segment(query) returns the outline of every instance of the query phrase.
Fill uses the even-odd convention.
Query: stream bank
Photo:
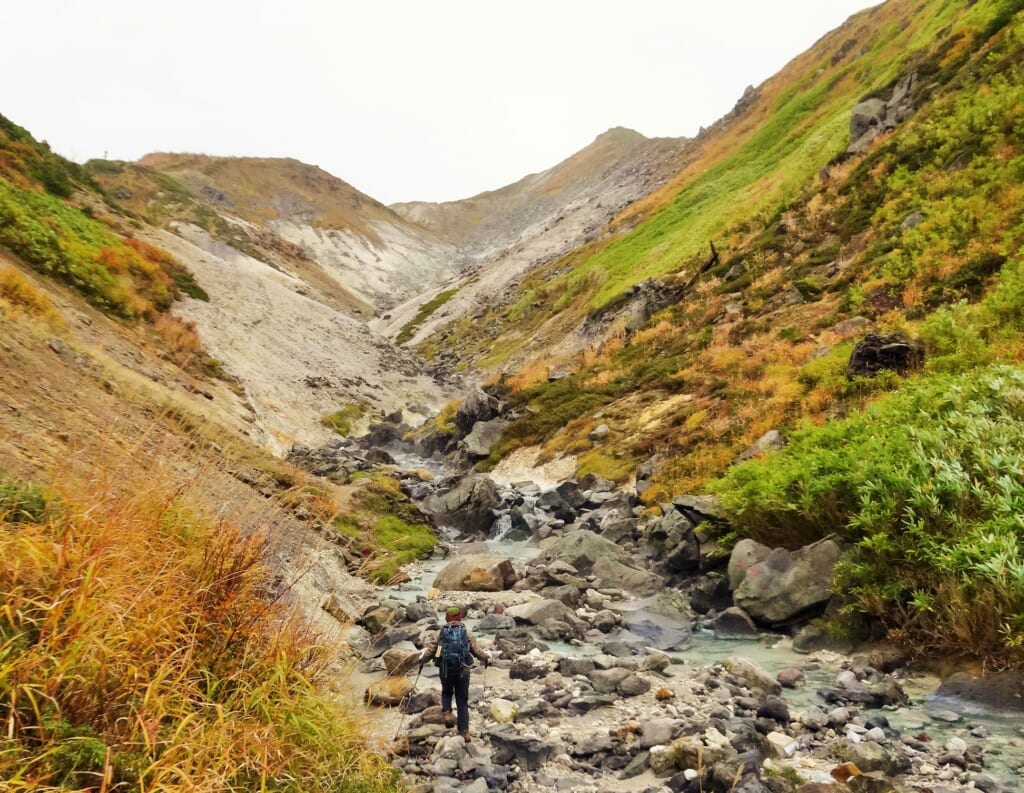
[[[851,654],[820,646],[825,637],[798,628],[829,601],[817,582],[842,550],[826,546],[795,553],[742,543],[726,554],[700,526],[717,519],[711,502],[686,496],[664,506],[661,518],[645,517],[634,494],[597,479],[553,481],[494,481],[483,475],[455,473],[442,456],[427,460],[392,442],[390,458],[407,471],[433,466],[435,480],[399,474],[408,493],[436,520],[446,543],[441,554],[409,567],[410,581],[381,592],[380,600],[362,614],[352,645],[359,648],[370,700],[401,713],[396,763],[414,791],[500,790],[789,791],[809,785],[831,785],[833,790],[1018,790],[1024,767],[1024,739],[1018,714],[935,693],[940,681],[892,664],[901,653]],[[409,670],[410,662],[450,601],[464,606],[477,639],[499,659],[491,668],[475,670],[470,695],[474,740],[469,745],[442,725],[436,669]],[[433,585],[459,557],[470,558],[464,578],[438,591]],[[783,596],[762,581],[788,578]],[[760,585],[741,588],[753,569]]]

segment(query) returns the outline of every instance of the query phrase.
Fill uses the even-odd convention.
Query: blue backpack
[[[442,676],[449,677],[461,674],[464,669],[468,669],[472,664],[472,657],[468,634],[464,626],[459,624],[446,624],[441,629],[439,640],[440,655],[436,662]]]

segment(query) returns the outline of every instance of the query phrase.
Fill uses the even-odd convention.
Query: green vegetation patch
[[[367,561],[362,572],[375,583],[385,583],[396,574],[401,566],[430,553],[438,542],[427,517],[403,494],[397,481],[383,472],[352,478],[360,482],[360,487],[354,495],[354,509],[338,516],[334,522],[339,531],[355,540]]]
[[[37,486],[25,484],[16,481],[0,478],[0,519],[9,523],[39,523],[44,521],[50,509],[51,497],[46,490]]]
[[[396,338],[396,343],[400,345],[410,340],[420,325],[424,322],[453,297],[459,291],[458,287],[443,291],[421,306],[413,319],[404,326]]]
[[[321,418],[321,424],[329,428],[337,434],[343,437],[350,435],[352,431],[352,424],[362,418],[367,409],[365,405],[354,403],[347,403],[337,410]]]
[[[1024,445],[1024,368],[997,364],[966,374],[929,375],[886,397],[867,410],[840,421],[796,432],[786,447],[766,460],[738,464],[710,488],[719,494],[740,533],[771,544],[799,545],[837,531],[856,551],[842,569],[841,580],[855,607],[891,631],[911,635],[920,645],[992,658],[1024,660]]]

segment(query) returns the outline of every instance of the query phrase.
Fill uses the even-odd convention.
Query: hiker
[[[453,693],[457,707],[457,730],[466,742],[470,742],[468,699],[469,682],[473,655],[488,665],[491,659],[490,654],[480,648],[476,640],[462,623],[462,609],[454,604],[445,610],[445,623],[437,633],[428,638],[420,655],[420,667],[433,657],[439,670],[442,688],[441,705],[445,725],[450,728],[455,722],[452,715],[452,701]]]

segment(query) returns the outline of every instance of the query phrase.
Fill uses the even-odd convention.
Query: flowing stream
[[[1008,788],[1019,789],[1024,781],[1024,721],[1019,713],[1004,713],[980,705],[934,695],[940,681],[934,676],[905,671],[898,674],[899,683],[910,698],[908,705],[876,711],[886,718],[892,727],[923,740],[945,744],[955,737],[984,748],[984,773]],[[766,635],[756,639],[718,639],[710,632],[696,627],[688,639],[669,652],[672,662],[666,671],[669,676],[693,676],[703,667],[722,662],[730,656],[743,656],[755,662],[773,675],[788,667],[800,668],[806,679],[800,688],[785,691],[784,698],[796,711],[815,704],[826,711],[832,708],[817,693],[821,687],[834,686],[845,657],[824,651],[810,656],[794,652],[790,638]],[[429,592],[438,573],[450,559],[437,555],[407,567],[412,580],[389,589],[389,597],[409,604]],[[486,542],[489,554],[499,558],[509,558],[518,567],[539,553],[537,546],[527,542],[506,542],[498,539]],[[581,642],[544,642],[552,653],[585,657],[599,654],[601,650],[596,646]],[[407,459],[402,461],[405,467],[427,467],[420,461],[414,465]],[[681,634],[689,632],[689,626],[678,625]],[[476,621],[469,618],[466,623],[473,629]]]

